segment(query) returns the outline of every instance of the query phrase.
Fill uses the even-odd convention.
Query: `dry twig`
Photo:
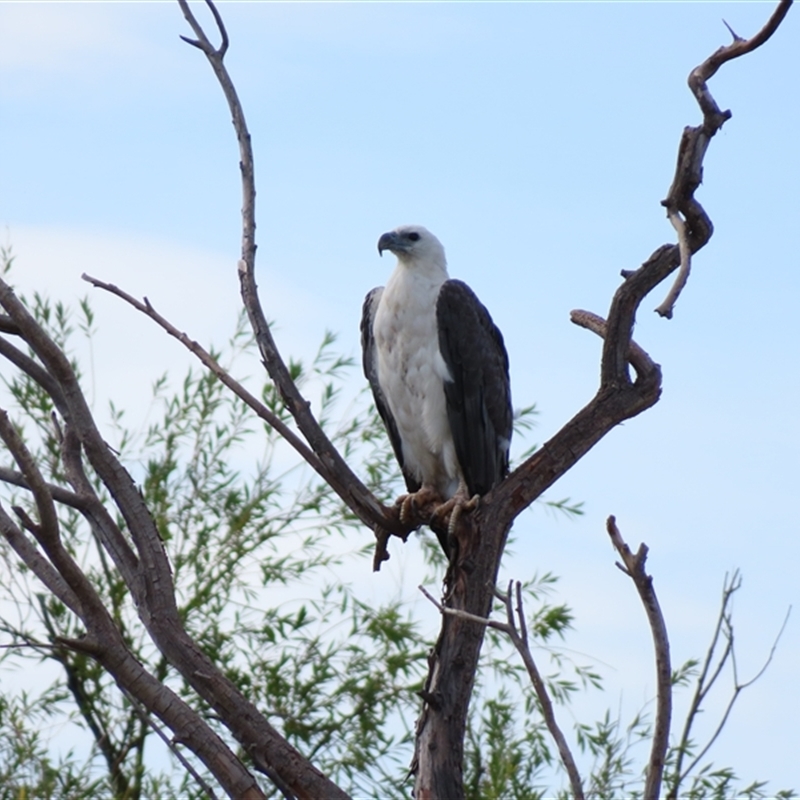
[[[607,527],[612,543],[624,562],[616,565],[633,580],[645,610],[653,639],[655,652],[657,685],[657,696],[655,726],[643,797],[647,800],[658,800],[665,763],[666,752],[669,742],[672,708],[672,679],[669,644],[666,627],[653,585],[652,577],[645,572],[645,565],[648,552],[647,546],[642,543],[634,556],[618,530],[614,516],[608,516]]]
[[[696,768],[717,739],[726,724],[735,703],[742,691],[755,683],[765,672],[772,661],[778,644],[786,627],[791,611],[790,607],[774,640],[769,653],[762,666],[751,679],[740,683],[734,644],[734,628],[730,604],[735,593],[741,588],[742,582],[740,574],[737,569],[729,579],[727,574],[723,586],[720,609],[711,642],[697,678],[695,692],[686,717],[678,746],[675,767],[671,777],[667,800],[677,800],[682,782]],[[716,684],[728,662],[730,662],[733,675],[733,692],[713,733],[688,766],[684,770],[683,761],[689,750],[692,729],[700,713],[705,699]],[[725,639],[721,654],[716,653],[721,639]]]

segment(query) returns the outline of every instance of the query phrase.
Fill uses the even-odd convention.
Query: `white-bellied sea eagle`
[[[472,290],[462,281],[449,279],[444,249],[438,239],[422,226],[411,224],[382,235],[377,243],[380,255],[386,249],[397,255],[397,264],[385,287],[374,288],[365,298],[361,326],[364,370],[412,499],[454,498],[465,504],[471,497],[488,493],[507,474],[513,417],[510,395],[508,360],[502,335]]]

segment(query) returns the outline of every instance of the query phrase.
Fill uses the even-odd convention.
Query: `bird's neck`
[[[388,282],[387,289],[391,286],[398,290],[404,289],[428,294],[435,299],[439,289],[449,276],[445,265],[433,262],[424,263],[403,261],[398,260],[397,265]]]

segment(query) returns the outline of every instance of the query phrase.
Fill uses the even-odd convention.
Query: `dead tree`
[[[0,354],[41,386],[55,403],[64,474],[71,489],[49,485],[6,413],[0,413],[0,435],[18,470],[4,472],[3,479],[31,491],[38,520],[16,507],[16,519],[0,509],[0,530],[26,566],[83,622],[86,636],[57,643],[90,656],[111,674],[120,687],[194,752],[231,798],[264,797],[252,771],[265,774],[286,798],[343,798],[347,795],[292,746],[187,635],[177,610],[169,562],[155,522],[135,484],[97,428],[68,359],[4,282],[0,282],[0,301],[7,316],[0,326]],[[417,800],[463,798],[462,763],[466,719],[487,619],[493,604],[498,568],[514,518],[545,492],[614,427],[656,404],[662,388],[660,367],[631,337],[640,303],[677,270],[678,276],[658,312],[668,318],[688,277],[692,256],[708,242],[714,228],[694,194],[701,181],[703,160],[710,140],[732,114],[718,108],[706,83],[725,62],[749,53],[767,41],[786,16],[792,0],[782,0],[765,26],[752,39],[735,38],[691,72],[688,83],[702,111],[701,124],[683,130],[674,180],[663,203],[679,242],[661,246],[637,269],[624,272],[605,319],[584,311],[572,311],[572,321],[604,338],[600,384],[594,398],[535,453],[457,522],[457,555],[447,572],[441,631],[430,655],[412,768]],[[241,104],[223,60],[230,44],[221,16],[209,0],[221,41],[214,47],[185,0],[177,0],[195,36],[185,40],[205,54],[227,99],[239,144],[243,197],[241,258],[238,265],[242,297],[266,369],[299,430],[300,436],[226,373],[207,352],[161,317],[146,300],[142,303],[98,279],[85,276],[93,285],[117,293],[184,343],[265,421],[274,426],[376,536],[375,568],[388,557],[386,546],[391,535],[405,539],[413,529],[429,523],[436,508],[420,508],[417,519],[402,523],[396,508],[379,503],[341,456],[317,422],[276,347],[260,303],[255,280],[255,181],[251,142]],[[240,755],[233,752],[196,711],[149,673],[135,659],[97,593],[63,543],[55,505],[62,503],[78,510],[88,522],[126,584],[143,625],[162,654],[226,726],[240,746]],[[661,704],[646,796],[657,797],[669,718],[668,703]],[[620,539],[614,542],[648,605],[643,553],[633,557]],[[87,470],[107,487],[115,507],[101,503]],[[659,693],[668,692],[669,670],[659,663]],[[30,356],[13,344],[9,336],[20,336],[33,352]],[[511,629],[514,624],[510,592],[505,596]],[[573,792],[580,797],[581,783],[573,780]]]

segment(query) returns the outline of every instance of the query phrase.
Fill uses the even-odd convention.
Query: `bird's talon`
[[[413,495],[407,494],[399,497],[396,502],[399,507],[399,518],[401,523],[405,524],[409,524],[411,519],[411,515],[413,508]]]
[[[448,537],[452,539],[455,535],[456,530],[463,506],[457,502],[453,507],[448,524]]]
[[[450,516],[447,528],[449,537],[453,537],[457,528],[459,520],[463,512],[467,512],[475,510],[479,504],[480,497],[477,493],[470,498],[466,499],[466,492],[460,491],[445,504],[444,513],[450,512]]]

